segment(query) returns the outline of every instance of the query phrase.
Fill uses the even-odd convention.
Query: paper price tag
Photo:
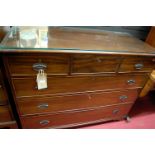
[[[39,70],[38,74],[37,75],[37,81],[36,79],[38,90],[45,89],[47,88],[47,74],[43,72],[45,71],[43,70]]]

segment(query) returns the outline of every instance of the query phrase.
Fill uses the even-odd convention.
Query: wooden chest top
[[[26,53],[28,52],[33,53],[44,52],[51,53],[55,52],[62,53],[84,53],[117,54],[140,55],[155,55],[155,49],[146,43],[137,39],[130,35],[126,33],[112,32],[100,30],[93,30],[84,28],[80,28],[58,27],[18,27],[18,29],[13,28],[4,39],[1,44],[0,48],[0,52],[2,53],[13,52],[11,53],[18,52],[22,52]]]

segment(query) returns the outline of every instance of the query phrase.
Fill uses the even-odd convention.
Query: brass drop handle
[[[41,122],[40,120],[40,125],[44,125],[42,126],[49,124],[50,121],[48,120],[42,120]]]
[[[128,97],[125,95],[120,96],[119,98],[121,101],[125,101]]]
[[[47,68],[47,65],[43,63],[36,63],[35,64],[34,63],[32,67],[35,71],[44,70]]]
[[[48,108],[48,104],[46,103],[44,103],[37,106],[37,107],[41,109],[45,109]]]
[[[127,79],[127,84],[130,85],[136,84],[135,83],[136,81],[132,79],[128,80]]]
[[[135,69],[140,70],[144,67],[144,65],[140,63],[139,64],[135,64]]]
[[[113,113],[115,115],[119,113],[119,111],[120,110],[117,109],[113,110],[112,114]]]

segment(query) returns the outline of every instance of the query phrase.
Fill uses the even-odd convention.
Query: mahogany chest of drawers
[[[143,42],[126,34],[119,34],[111,32],[104,32],[57,27],[49,28],[46,37],[47,41],[47,47],[40,45],[40,37],[37,38],[37,46],[27,45],[24,47],[16,43],[21,39],[19,35],[15,37],[5,39],[2,43],[3,47],[1,50],[3,61],[7,73],[7,77],[10,83],[11,89],[22,126],[22,128],[67,128],[113,120],[119,120],[126,117],[148,79],[150,74],[155,66],[155,49]],[[36,79],[39,69],[42,69],[47,75],[47,83],[48,87],[46,89],[38,90]],[[26,32],[23,28],[21,31]]]

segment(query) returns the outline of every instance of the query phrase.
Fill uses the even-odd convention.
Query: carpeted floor
[[[150,94],[142,99],[139,99],[135,104],[131,110],[129,114],[130,118],[131,116],[131,121],[129,122],[124,121],[126,120],[119,121],[109,122],[97,125],[88,126],[86,127],[82,127],[84,130],[84,128],[87,129],[155,129],[155,90],[154,92],[150,92]]]

